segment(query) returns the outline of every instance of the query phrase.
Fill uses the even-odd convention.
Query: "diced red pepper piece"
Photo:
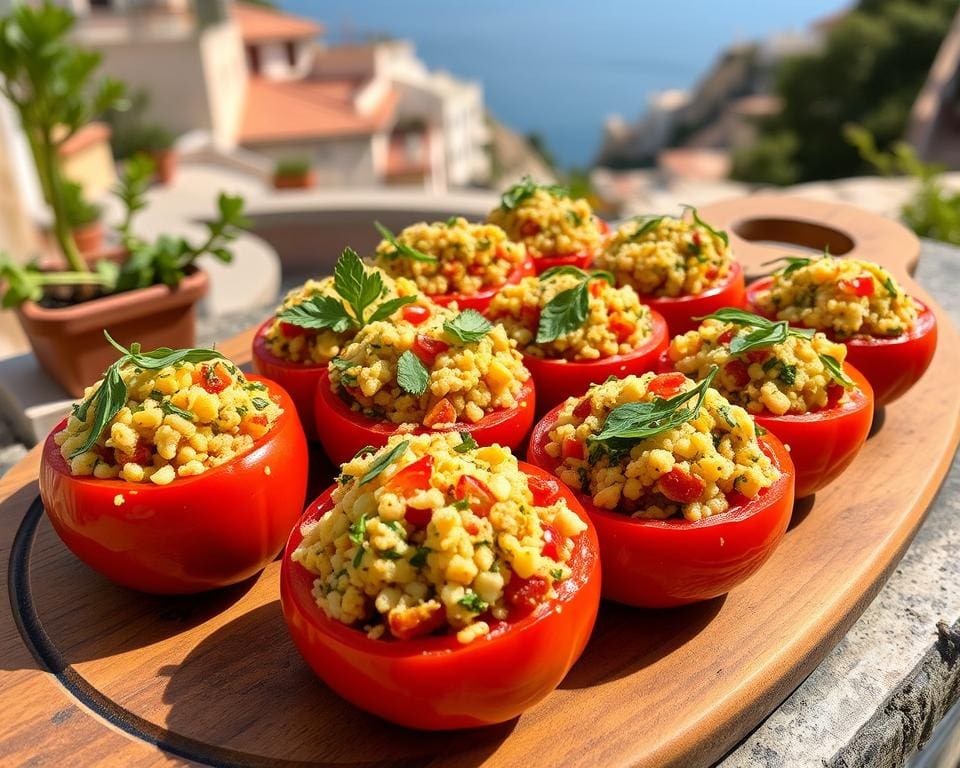
[[[479,517],[487,517],[492,506],[496,500],[492,492],[486,484],[474,477],[467,475],[461,475],[457,482],[455,489],[455,496],[457,500],[464,500],[468,501],[471,511]]]
[[[733,379],[736,386],[741,387],[746,386],[750,381],[750,377],[747,366],[742,360],[734,359],[724,365],[724,371]]]
[[[556,561],[561,561],[561,553],[563,538],[555,527],[551,524],[548,524],[543,527],[543,536],[544,544],[541,551],[544,556]]]
[[[429,488],[434,461],[433,456],[428,454],[417,460],[400,470],[384,484],[385,491],[402,496],[406,496],[414,492]]]
[[[845,391],[845,387],[833,381],[827,388],[827,408],[831,408],[835,407],[843,396]]]
[[[541,311],[538,306],[523,305],[521,309],[521,319],[525,327],[532,329],[538,328],[540,319]]]
[[[446,622],[445,610],[439,605],[435,605],[427,609],[417,609],[391,612],[388,616],[388,626],[391,634],[399,640],[406,640],[428,634],[444,626]]]
[[[588,289],[592,297],[597,298],[602,295],[606,281],[602,279],[595,279],[590,281]]]
[[[437,356],[449,349],[449,344],[441,340],[437,339],[421,334],[417,334],[413,343],[412,350],[417,357],[427,366],[432,366]]]
[[[719,273],[717,267],[710,267],[705,274],[706,280],[711,281],[715,279]]]
[[[746,357],[748,362],[752,364],[755,363],[762,363],[768,358],[770,354],[769,350],[763,349],[758,349],[747,352]]]
[[[573,413],[576,416],[581,419],[585,418],[591,413],[592,409],[591,401],[589,397],[583,397],[574,408]]]
[[[232,382],[232,378],[226,369],[222,364],[218,363],[214,366],[205,363],[193,371],[192,378],[193,383],[199,385],[208,392],[212,394],[216,394],[227,388]]]
[[[419,325],[431,317],[431,311],[425,306],[418,304],[410,304],[403,307],[402,312],[403,319],[414,325]]]
[[[541,507],[544,506],[549,506],[556,502],[559,497],[560,491],[559,483],[555,479],[529,475],[527,477],[527,484],[532,496],[534,505]]]
[[[522,579],[513,572],[509,583],[504,588],[505,600],[510,608],[510,615],[514,618],[528,614],[543,602],[549,591],[549,585],[546,579],[537,575],[532,576],[528,579]]]
[[[432,518],[432,511],[429,509],[421,509],[413,508],[408,506],[405,510],[404,514],[404,518],[408,523],[416,528],[425,528],[429,523]]]
[[[651,380],[647,387],[648,392],[663,399],[667,399],[679,393],[680,390],[686,379],[684,374],[677,372],[672,372],[658,375]]]
[[[127,463],[136,463],[142,465],[147,465],[152,463],[153,450],[150,447],[142,438],[138,438],[134,448],[133,453],[129,454],[123,452],[118,449],[114,449],[112,458],[115,463],[120,466]],[[107,459],[108,463],[111,460]]]
[[[728,329],[721,334],[717,339],[717,343],[721,345],[728,345],[733,338],[735,334],[734,329]]]
[[[705,483],[702,479],[675,466],[666,474],[661,477],[658,482],[661,493],[668,498],[679,503],[687,504],[699,499],[705,487]]]
[[[698,229],[694,229],[692,233],[692,241],[695,246],[699,249],[702,245],[702,237],[700,232]]]
[[[520,229],[521,236],[526,237],[532,237],[536,235],[541,231],[541,227],[536,221],[528,220],[523,223]]]
[[[287,338],[295,338],[303,335],[307,333],[307,329],[291,323],[281,321],[280,326],[280,331],[283,336]]]
[[[430,410],[423,419],[423,426],[433,427],[436,424],[448,424],[456,421],[457,415],[454,407],[447,398],[441,398]]]
[[[608,325],[610,329],[616,336],[619,342],[623,343],[635,332],[636,326],[634,322],[628,320],[618,313],[615,313],[610,319]]]
[[[563,459],[571,458],[578,459],[584,459],[584,447],[582,443],[573,438],[565,438],[561,446],[561,455]]]
[[[844,280],[838,281],[838,288],[845,293],[859,297],[868,297],[874,295],[875,289],[874,279],[871,276],[866,275]]]

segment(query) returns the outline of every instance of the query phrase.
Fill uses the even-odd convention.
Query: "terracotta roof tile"
[[[242,2],[233,3],[233,17],[239,24],[242,37],[245,42],[257,42],[317,37],[325,32],[324,28],[321,24],[309,19]]]

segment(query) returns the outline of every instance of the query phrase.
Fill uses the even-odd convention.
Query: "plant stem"
[[[39,281],[44,285],[94,285],[109,286],[110,282],[105,276],[88,271],[83,272],[47,272],[42,274]]]
[[[50,193],[50,203],[53,216],[53,233],[63,255],[74,272],[87,273],[89,270],[77,247],[65,213],[62,191],[63,180],[55,143],[48,132],[42,132],[39,156],[42,156],[43,162],[38,164],[38,170],[45,178],[43,185]]]

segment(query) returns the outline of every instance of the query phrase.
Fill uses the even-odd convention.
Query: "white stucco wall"
[[[200,40],[201,55],[210,121],[214,144],[219,149],[230,149],[234,147],[242,122],[248,75],[239,25],[229,21],[205,29]]]
[[[285,41],[267,42],[255,44],[259,55],[259,74],[265,78],[276,81],[299,79],[306,77],[312,69],[313,51],[309,41],[291,41],[294,49],[294,62],[291,66]]]
[[[252,145],[248,148],[276,160],[294,157],[309,157],[317,173],[318,187],[370,187],[379,184],[382,177],[378,169],[381,165],[380,156],[385,157],[385,144],[375,136],[333,138],[315,142],[291,142]]]

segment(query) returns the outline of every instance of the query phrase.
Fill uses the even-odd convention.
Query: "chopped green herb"
[[[427,557],[432,550],[429,547],[421,546],[417,548],[417,549],[414,555],[409,560],[410,564],[418,568],[423,567],[426,563]]]
[[[362,563],[363,557],[365,553],[365,549],[364,549],[361,544],[358,548],[353,560],[352,565],[354,569],[358,569]]]
[[[350,524],[348,535],[351,542],[359,546],[363,541],[365,534],[368,517],[365,513],[360,516],[360,518]]]
[[[583,217],[577,212],[573,210],[568,210],[566,213],[567,218],[573,226],[578,227],[582,225],[583,221]]]
[[[375,459],[367,471],[361,477],[358,485],[362,486],[376,478],[380,474],[394,461],[404,454],[410,443],[410,440],[403,440],[387,452]]]
[[[394,550],[387,550],[380,553],[383,558],[390,560],[397,560],[402,558],[402,555]]]
[[[786,266],[779,270],[778,274],[782,276],[788,276],[794,272],[811,264],[813,260],[805,257],[788,256],[784,256],[761,263],[765,266],[781,262],[786,262]]]
[[[476,593],[469,592],[457,602],[457,603],[473,613],[479,614],[484,612],[489,605],[479,597]]]
[[[562,580],[564,575],[564,572],[562,568],[551,569],[550,574],[554,582],[558,582]]]
[[[448,228],[452,228],[452,227],[456,226],[459,216],[453,215],[447,219],[445,223]]]
[[[841,364],[837,359],[829,355],[823,354],[818,356],[828,372],[833,379],[847,389],[854,389],[856,385],[844,372]]]
[[[732,428],[736,428],[738,425],[736,421],[731,414],[729,406],[725,405],[720,405],[718,409],[725,422]]]
[[[883,284],[887,290],[890,297],[894,298],[898,296],[898,292],[892,279],[889,275],[883,280]]]
[[[700,218],[696,207],[688,204],[682,204],[682,207],[690,211],[695,224],[696,224],[705,229],[714,236],[722,240],[725,246],[729,246],[729,237],[725,231],[715,229]]]
[[[352,361],[337,356],[332,358],[329,362],[330,365],[340,371],[344,371],[359,364]]]
[[[782,363],[777,357],[771,357],[763,362],[762,367],[763,372],[769,372],[776,367]]]
[[[337,478],[337,482],[341,485],[345,485],[349,483],[353,479],[353,475],[346,473],[340,473]]]
[[[403,391],[419,396],[425,392],[430,380],[430,375],[428,370],[416,355],[411,350],[405,350],[399,358],[397,365],[397,383]]]
[[[195,421],[195,414],[187,410],[182,409],[174,405],[168,401],[163,401],[160,405],[162,412],[167,415],[176,415],[189,421]]]
[[[458,499],[452,502],[452,505],[454,508],[462,511],[470,508],[470,504],[469,499],[463,498],[465,499]]]
[[[638,225],[636,229],[630,237],[631,240],[637,240],[653,230],[665,219],[670,217],[663,215],[655,216],[649,215],[634,217]]]
[[[791,386],[795,383],[797,371],[797,367],[794,365],[782,364],[778,377],[782,381],[787,385]]]
[[[452,337],[464,344],[478,342],[492,330],[492,324],[476,310],[468,309],[461,312],[453,319],[445,322],[443,326],[444,331]]]
[[[514,210],[525,200],[534,195],[537,190],[541,189],[556,197],[566,197],[570,195],[568,189],[559,185],[544,185],[538,184],[529,176],[524,176],[521,181],[507,189],[501,196],[501,207],[505,210]]]
[[[356,452],[352,460],[355,460],[367,454],[376,452],[377,448],[371,445],[365,445]]]
[[[460,432],[461,443],[454,447],[455,452],[460,453],[475,449],[479,447],[477,442],[469,432]]]
[[[263,410],[270,405],[270,401],[263,398],[255,397],[251,399],[251,402],[255,408],[259,411]]]
[[[390,256],[390,258],[402,257],[415,261],[431,263],[437,263],[437,257],[422,252],[398,240],[393,233],[378,221],[374,221],[374,225],[383,239],[387,241],[395,250]]]

